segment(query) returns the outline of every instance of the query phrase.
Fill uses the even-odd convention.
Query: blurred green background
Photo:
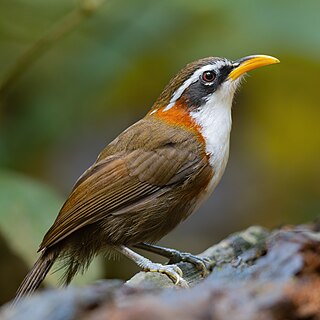
[[[230,233],[254,224],[272,227],[285,223],[305,222],[316,217],[320,208],[320,128],[319,84],[320,62],[320,0],[297,1],[213,0],[107,0],[103,3],[93,0],[78,2],[71,0],[0,0],[0,82],[6,80],[21,57],[38,39],[52,30],[59,30],[66,34],[47,44],[43,41],[43,50],[29,60],[30,64],[16,77],[1,92],[0,103],[0,303],[8,300],[37,256],[36,251],[44,233],[53,221],[76,179],[95,159],[100,150],[120,132],[145,114],[171,77],[188,62],[207,56],[222,56],[234,59],[251,54],[269,54],[281,59],[281,64],[252,71],[236,97],[233,110],[233,126],[230,158],[225,175],[215,193],[197,213],[159,243],[197,254]],[[75,282],[86,283],[102,277],[128,277],[137,269],[127,260],[108,262],[99,258],[84,277],[78,277]],[[57,274],[52,274],[50,282],[56,286]]]

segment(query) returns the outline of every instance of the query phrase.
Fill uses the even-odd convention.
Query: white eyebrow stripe
[[[230,65],[230,62],[227,60],[219,60],[215,62],[214,66],[216,70],[218,70],[222,67]]]
[[[185,90],[187,88],[193,83],[197,81],[199,78],[200,74],[201,74],[205,71],[216,70],[218,66],[218,68],[223,64],[225,64],[225,61],[221,61],[221,65],[220,63],[219,66],[217,61],[215,64],[209,64],[204,66],[197,70],[175,91],[169,103],[163,110],[163,112],[167,111],[173,107],[175,103],[181,96]]]

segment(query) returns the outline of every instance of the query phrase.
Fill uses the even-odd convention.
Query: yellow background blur
[[[233,232],[254,224],[272,227],[286,223],[300,223],[316,218],[320,208],[320,113],[319,96],[320,50],[320,2],[316,0],[301,1],[209,0],[107,0],[70,32],[45,48],[0,97],[0,265],[1,301],[8,299],[36,257],[36,249],[45,231],[51,224],[76,179],[95,159],[100,150],[120,132],[145,114],[171,77],[188,62],[207,56],[223,56],[233,60],[251,54],[269,54],[281,59],[281,64],[264,68],[251,72],[236,97],[233,109],[233,124],[230,159],[224,177],[214,194],[196,214],[161,241],[161,244],[196,253]],[[70,12],[81,12],[80,7],[98,4],[98,0],[75,1],[71,0],[0,0],[0,82],[6,78],[21,55],[44,34],[71,19]],[[102,258],[93,267],[85,281],[103,277],[128,277],[133,263],[126,260],[108,264]]]

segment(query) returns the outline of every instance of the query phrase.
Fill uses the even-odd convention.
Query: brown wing
[[[129,152],[117,154],[107,157],[96,163],[86,171],[84,175],[79,179],[66,202],[63,206],[55,222],[45,236],[39,250],[53,245],[85,225],[91,224],[102,219],[108,214],[114,214],[126,212],[126,208],[131,206],[147,197],[161,193],[168,185],[173,184],[181,183],[197,170],[204,167],[206,163],[200,156],[190,152],[187,148],[179,148],[175,145],[169,144],[151,151],[142,150],[140,149]]]

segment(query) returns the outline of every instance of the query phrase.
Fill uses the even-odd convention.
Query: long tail
[[[26,276],[21,284],[18,289],[15,297],[13,301],[14,306],[22,297],[31,295],[40,285],[49,271],[59,254],[57,252],[53,252],[43,251],[41,255],[36,262],[32,268]]]

